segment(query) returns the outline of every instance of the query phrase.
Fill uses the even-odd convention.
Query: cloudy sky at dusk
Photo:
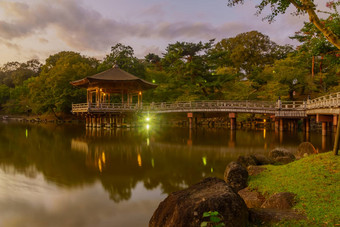
[[[178,41],[186,41],[190,42],[207,41],[215,37],[217,42],[222,39],[234,36],[242,32],[257,30],[267,35],[278,44],[297,44],[288,38],[301,28],[307,17],[298,17],[288,14],[279,16],[273,24],[260,20],[262,18],[254,15],[256,11],[254,6],[257,1],[250,1],[244,5],[231,8],[227,7],[227,0],[95,0],[25,0],[20,1],[0,0],[0,65],[9,61],[17,61],[21,62],[36,58],[43,62],[50,55],[63,50],[70,50],[101,59],[110,52],[110,48],[119,42],[133,47],[137,57],[142,57],[151,52],[161,55],[168,44]],[[323,3],[326,0],[318,0]]]

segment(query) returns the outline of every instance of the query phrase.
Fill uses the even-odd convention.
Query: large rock
[[[237,192],[242,189],[247,187],[248,173],[248,172],[245,167],[236,162],[232,162],[228,164],[224,173],[224,178],[225,182],[229,185]]]
[[[204,212],[213,211],[218,211],[223,217],[225,226],[246,226],[248,221],[248,210],[245,203],[239,195],[233,191],[231,187],[222,180],[217,178],[207,178],[202,181],[186,189],[172,193],[163,201],[159,205],[149,222],[149,227],[164,227],[171,226],[181,227],[200,226],[200,224],[203,220],[202,216]]]
[[[317,151],[313,145],[309,142],[305,142],[301,143],[298,147],[297,156],[300,158],[313,154],[316,154],[317,152]]]
[[[260,208],[261,206],[265,201],[265,197],[260,193],[256,191],[250,191],[248,187],[247,188],[240,190],[238,193],[244,201],[246,204],[248,208]]]
[[[278,163],[285,164],[289,163],[295,160],[295,158],[294,154],[293,154],[284,148],[275,148],[274,150],[270,151],[269,156],[273,161]]]
[[[271,196],[262,204],[261,208],[282,209],[280,210],[287,209],[291,209],[295,204],[295,196],[297,196],[293,193],[287,192],[279,192],[281,193],[277,193]]]

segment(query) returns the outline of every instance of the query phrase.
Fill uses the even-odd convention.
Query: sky
[[[270,24],[262,19],[266,14],[256,16],[255,4],[260,0],[248,0],[245,4],[231,8],[227,6],[227,0],[52,0],[0,0],[0,65],[12,61],[24,62],[33,59],[37,59],[43,63],[47,57],[62,51],[74,51],[90,57],[94,57],[101,60],[110,52],[111,47],[118,43],[131,46],[134,50],[137,57],[142,58],[149,53],[155,53],[162,56],[167,46],[178,41],[185,42],[205,42],[214,38],[217,42],[224,38],[233,37],[240,33],[255,30],[269,36],[271,40],[281,45],[287,44],[298,45],[296,41],[288,39],[303,26],[303,22],[309,19],[305,16],[294,16],[289,13],[278,16],[275,22]],[[325,2],[325,0],[317,0],[317,2]],[[292,7],[289,12],[293,11]]]

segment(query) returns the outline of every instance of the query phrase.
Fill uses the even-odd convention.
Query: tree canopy
[[[340,34],[338,29],[334,28],[334,22],[338,23],[339,14],[337,10],[337,6],[339,6],[340,2],[328,1],[327,0],[326,5],[331,11],[321,11],[316,4],[314,0],[261,0],[259,4],[256,6],[257,10],[257,14],[261,14],[266,8],[270,8],[271,12],[270,14],[264,17],[264,19],[270,22],[274,21],[275,17],[280,14],[284,14],[291,5],[295,7],[295,15],[308,14],[310,22],[324,35],[327,40],[339,49],[340,49]],[[247,0],[228,0],[228,5],[233,6],[237,4],[242,4]],[[327,19],[323,19],[318,15],[323,14],[327,15]]]

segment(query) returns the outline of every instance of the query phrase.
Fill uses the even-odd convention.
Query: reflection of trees
[[[32,177],[32,169],[42,173],[47,180],[63,187],[79,187],[99,180],[102,184],[104,189],[110,194],[110,198],[116,202],[129,199],[138,182],[143,182],[146,189],[153,189],[160,186],[164,193],[169,193],[196,183],[205,176],[214,176],[223,177],[224,170],[229,161],[235,160],[239,155],[249,152],[264,152],[262,132],[250,133],[239,131],[231,137],[229,130],[201,130],[193,131],[190,138],[187,129],[158,130],[147,133],[142,130],[95,130],[87,131],[82,127],[73,127],[9,125],[0,125],[0,166],[3,170],[5,166],[14,166],[16,171]],[[278,142],[274,134],[267,133],[266,142],[274,147]],[[228,147],[231,138],[235,140],[236,147]],[[187,143],[188,139],[192,139],[192,145]],[[247,149],[247,143],[251,145],[251,150]],[[26,128],[28,132],[27,139],[25,133]]]

